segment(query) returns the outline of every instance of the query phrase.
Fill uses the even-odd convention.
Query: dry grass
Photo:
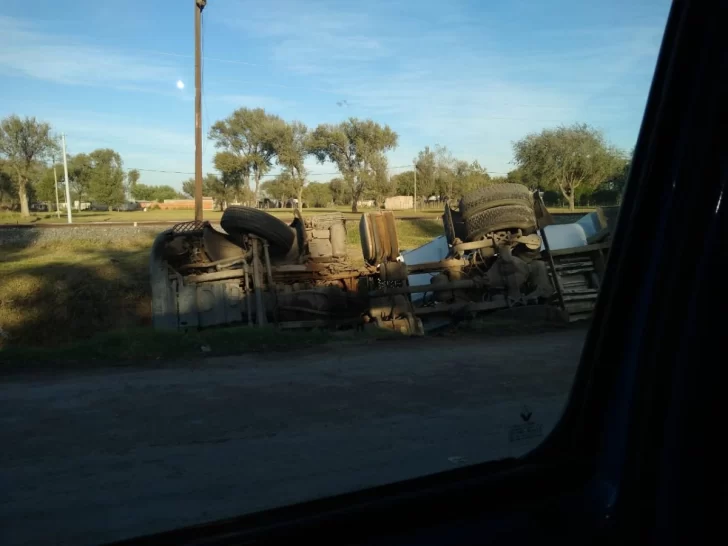
[[[53,347],[79,341],[110,330],[146,327],[151,323],[151,301],[148,273],[148,257],[153,238],[153,233],[143,233],[102,243],[80,240],[18,246],[4,245],[0,253],[0,347]],[[442,234],[440,219],[402,220],[397,221],[401,249],[414,248]],[[350,223],[347,233],[348,252],[353,266],[363,265],[358,229]]]
[[[102,222],[175,222],[192,221],[195,213],[191,210],[148,210],[150,211],[116,212],[105,212],[91,211],[73,212],[73,223]],[[59,219],[55,213],[34,213],[28,218],[23,218],[19,213],[3,211],[0,215],[0,224],[67,223],[67,218],[63,212]],[[304,217],[328,212],[342,212],[348,217],[355,217],[349,206],[321,209],[303,209]],[[395,211],[397,217],[438,215],[442,214],[442,207],[438,207],[416,211]],[[289,221],[293,219],[293,209],[272,209],[267,211],[276,216]],[[204,218],[214,223],[219,222],[222,213],[218,211],[204,211]],[[372,209],[363,209],[357,214],[374,210]]]
[[[4,333],[0,345],[56,345],[92,336],[96,333],[114,328],[144,325],[150,323],[150,298],[147,268],[147,258],[153,235],[142,235],[103,244],[80,240],[71,242],[22,246],[4,246],[0,258],[0,327]]]

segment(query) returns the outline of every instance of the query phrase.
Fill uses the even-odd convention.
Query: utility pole
[[[417,186],[416,167],[416,163],[414,163],[414,171],[413,169],[414,177],[414,193],[413,204],[414,210],[416,213],[417,209]]]
[[[55,157],[53,157],[53,167],[55,188],[56,206],[57,216],[60,220],[60,214],[59,199],[58,190],[57,179],[56,168]]]
[[[64,167],[65,187],[66,198],[67,218],[68,223],[71,224],[72,220],[71,206],[70,187],[67,164],[66,147],[65,134],[62,134],[62,146]],[[80,209],[80,202],[79,207]]]
[[[194,0],[195,53],[195,221],[202,221],[203,217],[202,200],[202,110],[201,89],[201,15],[207,0]]]

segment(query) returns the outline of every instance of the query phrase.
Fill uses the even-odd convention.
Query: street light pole
[[[53,164],[54,182],[56,202],[56,206],[57,218],[61,219],[60,218],[60,213],[59,200],[56,169],[55,157],[53,157]]]
[[[414,196],[413,206],[415,213],[417,210],[417,186],[416,167],[416,163],[412,165],[414,165]]]
[[[72,223],[71,202],[70,191],[70,187],[67,164],[66,147],[65,134],[62,134],[62,146],[64,167],[65,187],[66,198],[67,216],[67,220],[70,225]],[[81,205],[79,202],[79,210]]]
[[[206,4],[206,0],[194,0],[195,54],[195,221],[202,221],[203,217],[202,202],[202,125],[201,74],[201,14]]]

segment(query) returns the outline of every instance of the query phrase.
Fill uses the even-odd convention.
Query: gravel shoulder
[[[60,377],[10,377],[0,383],[0,459],[0,481],[6,494],[0,502],[0,543],[9,545],[55,543],[96,544],[395,481],[473,463],[526,453],[540,440],[510,441],[509,431],[521,423],[520,413],[526,405],[545,434],[554,426],[568,394],[584,340],[585,330],[570,330],[521,337],[400,340],[359,347],[338,347],[302,354],[252,355],[206,359],[197,366],[185,365],[163,369],[70,374]]]

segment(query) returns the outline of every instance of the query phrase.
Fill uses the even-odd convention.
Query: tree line
[[[517,182],[544,191],[548,204],[565,203],[572,209],[583,199],[618,200],[629,169],[629,155],[608,143],[600,131],[585,124],[558,127],[527,135],[513,144],[515,168],[506,176],[493,177],[476,161],[458,160],[446,146],[426,147],[413,158],[413,169],[390,176],[386,154],[397,147],[398,135],[390,127],[373,121],[350,118],[338,124],[321,124],[312,130],[299,121],[287,121],[260,108],[240,108],[210,128],[209,136],[217,150],[212,162],[219,174],[207,174],[203,181],[203,194],[214,198],[220,209],[233,202],[258,206],[263,196],[283,201],[296,199],[299,208],[304,201],[310,206],[349,205],[356,212],[359,201],[372,199],[378,206],[390,195],[414,195],[416,179],[418,199],[457,200],[465,193],[489,184],[505,181]],[[55,199],[55,176],[62,180],[63,169],[59,162],[48,166],[59,154],[59,145],[47,123],[12,115],[0,121],[0,203],[17,202],[23,215],[28,215],[30,198],[53,203]],[[194,179],[183,182],[181,195],[174,187],[141,184],[138,170],[124,171],[121,156],[114,150],[103,148],[89,153],[77,154],[68,158],[69,184],[75,201],[96,201],[111,207],[123,202],[127,195],[139,200],[162,200],[194,195]],[[308,158],[335,165],[340,175],[326,183],[307,182],[308,173],[304,164]],[[276,166],[280,172],[264,182]]]
[[[354,211],[365,190],[388,184],[386,152],[395,149],[398,136],[387,124],[383,126],[371,120],[349,119],[338,124],[322,124],[311,130],[299,121],[287,121],[260,108],[240,108],[224,119],[217,122],[211,127],[209,136],[218,150],[213,159],[215,167],[220,173],[218,191],[227,197],[226,191],[233,195],[250,187],[254,203],[259,203],[263,192],[268,195],[287,194],[301,206],[308,173],[305,167],[306,158],[312,157],[320,163],[331,162],[336,166],[352,197],[352,207]],[[263,182],[263,178],[276,165],[281,172],[272,180]]]

